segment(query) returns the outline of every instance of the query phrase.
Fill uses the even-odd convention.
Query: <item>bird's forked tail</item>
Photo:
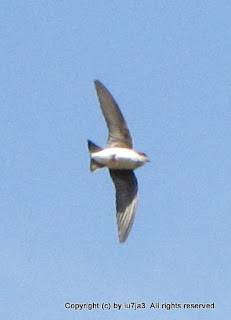
[[[88,141],[88,147],[90,155],[91,157],[92,153],[94,153],[102,150],[102,148],[101,148],[92,142],[93,141],[88,140],[87,143]],[[105,165],[100,164],[95,161],[95,160],[91,158],[90,161],[90,170],[93,172],[103,168],[104,166],[105,168]]]

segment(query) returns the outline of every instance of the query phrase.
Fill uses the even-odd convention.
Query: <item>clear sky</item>
[[[230,314],[231,260],[230,252],[231,166],[231,1],[87,1],[2,1],[1,3],[0,24],[0,82],[0,181],[0,277],[1,287],[0,310],[1,318],[18,320],[31,319],[68,319],[179,319],[227,319]],[[98,103],[93,83],[96,78],[102,81],[112,93],[121,108],[133,137],[136,149],[147,154],[152,161],[136,172],[139,183],[139,203],[135,224],[125,245],[118,244],[115,213],[114,188],[106,169],[91,174],[86,140],[90,139],[101,146],[106,146],[107,128]],[[73,310],[65,308],[65,302],[77,304],[84,303],[99,303],[99,308],[94,310]],[[215,303],[216,309],[184,310],[183,303]],[[145,303],[145,309],[134,310],[125,309],[124,303]],[[179,303],[182,308],[167,310],[161,306],[165,303]],[[160,309],[149,309],[151,302],[160,302]],[[102,310],[101,303],[111,303],[111,310]],[[113,310],[114,303],[122,304],[121,310]]]

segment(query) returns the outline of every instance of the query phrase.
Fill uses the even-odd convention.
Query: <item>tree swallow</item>
[[[116,199],[117,221],[119,240],[122,243],[126,241],[133,224],[137,206],[137,197],[138,185],[136,177],[133,171],[134,170],[149,161],[148,157],[143,153],[140,153],[134,150],[130,133],[124,118],[116,102],[110,93],[100,81],[95,81],[95,87],[103,114],[106,121],[109,132],[107,147],[103,149],[92,142],[88,140],[88,147],[90,155],[90,170],[93,172],[104,167],[108,168],[116,190]]]

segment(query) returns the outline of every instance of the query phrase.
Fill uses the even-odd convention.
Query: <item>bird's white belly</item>
[[[135,151],[131,149],[121,148],[107,148],[97,152],[96,152],[91,155],[92,159],[101,164],[106,166],[110,169],[131,170],[133,170],[143,165],[144,164],[140,157],[140,155]]]

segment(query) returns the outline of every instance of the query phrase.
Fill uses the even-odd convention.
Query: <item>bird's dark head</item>
[[[147,163],[145,162],[150,162],[150,161],[148,157],[145,153],[139,153],[140,157],[141,155],[142,161],[142,162]]]

